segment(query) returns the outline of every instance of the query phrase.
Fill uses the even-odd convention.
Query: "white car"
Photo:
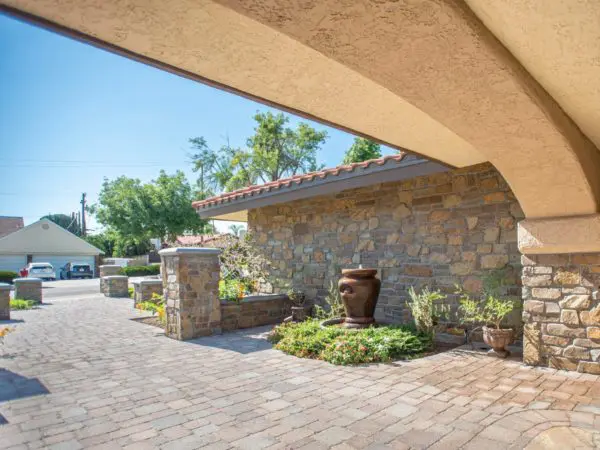
[[[28,272],[27,278],[38,278],[46,280],[56,280],[56,273],[53,267],[50,263],[38,262],[36,263],[30,263],[26,268]]]

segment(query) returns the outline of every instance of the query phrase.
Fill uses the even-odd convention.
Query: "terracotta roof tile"
[[[24,227],[23,217],[16,217],[0,216],[0,238],[8,235]]]
[[[240,199],[249,196],[254,196],[280,189],[284,187],[290,187],[294,185],[299,185],[312,182],[315,178],[322,179],[331,176],[338,176],[341,174],[353,172],[357,169],[366,169],[372,165],[381,166],[390,161],[401,162],[405,157],[407,153],[399,153],[399,154],[347,165],[343,165],[331,168],[322,169],[322,170],[278,180],[260,185],[254,185],[234,191],[225,193],[200,201],[192,202],[195,208],[199,209]]]

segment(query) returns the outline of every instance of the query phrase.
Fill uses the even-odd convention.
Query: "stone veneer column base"
[[[30,300],[34,301],[38,303],[42,303],[42,280],[37,278],[18,278],[13,280],[15,291],[14,298],[19,299],[26,300]]]
[[[104,294],[105,290],[103,278],[107,276],[116,275],[118,275],[121,269],[121,266],[117,265],[100,265],[99,267],[100,287],[100,292]]]
[[[524,305],[523,309],[524,329],[524,360],[525,364],[547,366],[555,368],[594,374],[600,374],[600,253],[585,254],[529,255],[522,257],[523,268],[522,275]]]
[[[128,277],[123,275],[112,275],[110,276],[106,276],[101,279],[103,282],[104,295],[107,297],[124,298],[129,297],[128,288]]]
[[[10,320],[10,295],[11,285],[4,283],[0,283],[0,320]]]
[[[221,250],[210,248],[172,248],[159,251],[162,263],[163,292],[166,303],[166,312],[167,320],[165,334],[173,339],[186,340],[221,332],[221,308],[218,293],[218,286],[220,275],[220,269],[218,256]]]

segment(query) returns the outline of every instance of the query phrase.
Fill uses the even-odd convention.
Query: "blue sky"
[[[0,15],[0,168],[0,215],[23,216],[27,225],[48,213],[70,213],[78,209],[81,193],[86,192],[91,203],[95,201],[104,177],[111,179],[123,175],[147,181],[156,177],[161,167],[170,173],[183,169],[191,182],[196,179],[186,156],[190,151],[187,141],[191,137],[204,136],[212,148],[220,147],[228,136],[232,145],[241,147],[253,132],[254,124],[252,117],[257,110],[271,110],[263,105],[144,65]],[[339,164],[345,151],[352,144],[353,136],[313,122],[314,127],[328,130],[329,138],[319,154],[321,162],[330,167]],[[292,118],[292,124],[304,119]],[[99,226],[91,219],[91,227]]]

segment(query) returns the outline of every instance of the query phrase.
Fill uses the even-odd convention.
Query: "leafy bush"
[[[237,280],[250,292],[257,291],[260,283],[265,281],[267,277],[266,269],[270,266],[269,262],[260,252],[255,245],[252,234],[248,233],[242,238],[238,238],[234,236],[227,236],[225,243],[219,256],[221,268],[222,281]]]
[[[141,310],[148,311],[152,312],[153,315],[156,314],[159,306],[158,304],[150,301],[143,301],[145,302],[141,302],[136,305],[136,308]]]
[[[310,320],[302,323],[288,323],[278,326],[271,332],[269,339],[277,349],[294,356],[324,360],[334,364],[342,365],[389,361],[422,353],[431,347],[431,336],[416,332],[412,327],[398,326],[384,326],[351,331],[336,327],[321,328],[318,320]]]
[[[147,276],[156,275],[160,274],[160,264],[154,264],[146,266],[140,266],[122,267],[120,270],[120,274],[125,275],[130,277],[137,276]]]
[[[128,287],[128,294],[129,298],[134,298],[134,288],[132,287]]]
[[[435,302],[447,298],[438,290],[432,291],[427,287],[423,288],[420,293],[416,293],[412,285],[409,289],[410,302],[408,302],[417,330],[424,333],[432,334],[434,330],[434,325],[435,319],[446,313],[445,306]]]
[[[459,288],[456,293],[461,295],[459,311],[462,316],[463,323],[480,323],[486,325],[493,325],[496,329],[500,329],[503,320],[517,305],[517,300],[510,298],[500,298],[493,295],[489,294],[482,301],[471,298],[469,294]]]
[[[11,299],[10,302],[10,309],[13,310],[24,310],[35,309],[37,308],[37,304],[35,301],[31,300],[15,299]]]
[[[136,304],[136,308],[142,310],[146,311],[150,311],[153,315],[157,315],[161,323],[165,323],[166,319],[165,308],[165,301],[163,296],[153,292],[150,301],[146,301]]]
[[[219,298],[224,300],[231,301],[239,302],[249,291],[248,287],[244,285],[242,281],[235,279],[223,279],[219,281]]]
[[[9,271],[0,271],[0,282],[5,283],[12,283],[14,279],[19,277],[19,274],[15,272]]]

